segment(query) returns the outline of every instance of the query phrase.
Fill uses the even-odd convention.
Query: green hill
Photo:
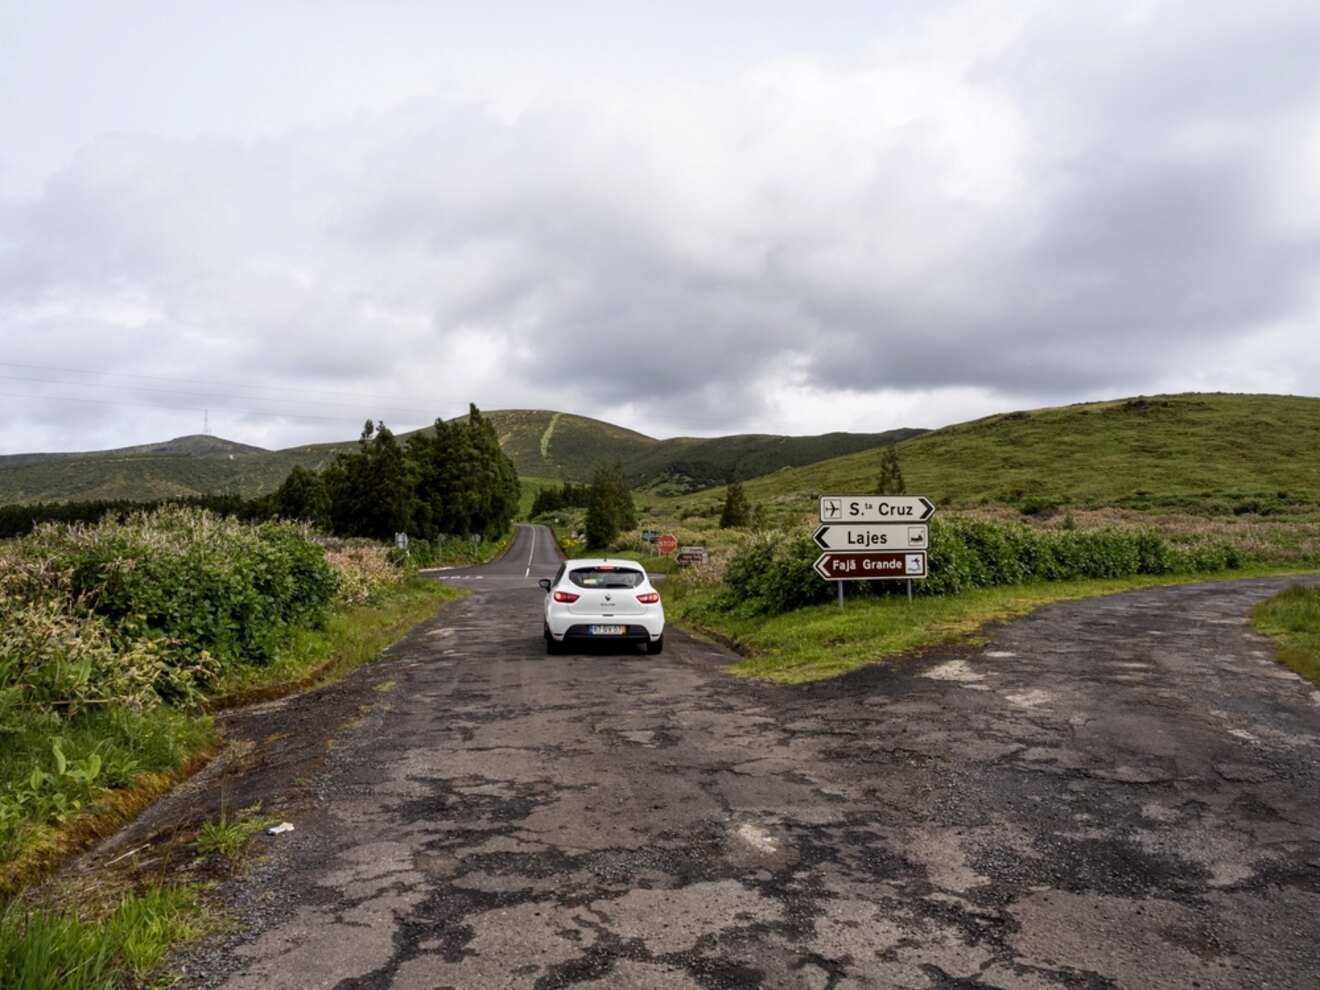
[[[1001,502],[1030,511],[1059,504],[1145,508],[1185,508],[1200,511],[1271,511],[1289,504],[1320,505],[1320,398],[1216,393],[1157,396],[1008,413],[944,428],[901,442],[897,447],[908,492],[926,494],[945,506]],[[752,499],[808,503],[816,494],[873,491],[878,472],[878,454],[862,452],[769,474],[745,485]]]
[[[487,413],[505,450],[524,477],[585,481],[596,462],[620,459],[634,484],[663,491],[682,492],[752,477],[781,467],[802,465],[839,454],[871,448],[920,432],[909,429],[878,434],[830,434],[818,437],[743,436],[660,440],[595,419],[551,411],[507,410]],[[191,436],[160,443],[89,453],[18,454],[0,457],[0,504],[42,501],[149,499],[206,494],[258,495],[274,490],[296,465],[320,469],[327,465],[338,451],[351,449],[356,441],[308,445],[273,451],[208,436]]]
[[[579,481],[588,480],[593,467],[598,461],[620,459],[631,482],[638,487],[683,492],[750,478],[784,467],[799,466],[842,454],[879,447],[924,432],[912,428],[872,434],[831,433],[819,436],[736,435],[716,438],[675,438],[659,440],[601,421],[571,414],[542,411],[512,410],[487,413],[496,426],[504,450],[524,475]]]

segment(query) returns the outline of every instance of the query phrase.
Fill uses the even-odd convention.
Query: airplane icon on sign
[[[842,514],[842,503],[840,499],[823,498],[821,504],[821,515],[823,520],[827,521],[841,518]]]

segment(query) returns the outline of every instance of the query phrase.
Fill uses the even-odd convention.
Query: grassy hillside
[[[1003,414],[926,433],[915,431],[791,438],[759,435],[659,440],[590,418],[547,411],[513,410],[487,413],[520,474],[537,479],[586,480],[595,461],[621,459],[633,483],[657,495],[681,493],[746,478],[752,500],[806,507],[814,493],[872,490],[878,473],[878,447],[896,441],[909,491],[926,493],[945,506],[999,502],[1031,510],[1058,504],[1233,511],[1275,511],[1298,503],[1320,505],[1320,399],[1269,395],[1187,394],[1096,403]],[[321,468],[354,441],[269,451],[208,437],[187,437],[166,443],[90,454],[17,455],[0,459],[0,503],[45,500],[140,498],[219,493],[254,495],[274,490],[295,464]],[[687,499],[694,502],[719,497],[717,489]]]
[[[881,434],[830,434],[820,437],[738,436],[712,439],[684,438],[660,440],[598,420],[551,411],[511,410],[486,413],[521,475],[542,479],[587,480],[596,462],[620,459],[636,485],[680,492],[750,477],[784,466],[800,465],[835,455],[873,447],[916,432],[908,430]],[[208,494],[258,495],[274,490],[296,465],[320,469],[332,461],[337,451],[351,449],[356,441],[310,445],[272,451],[207,436],[189,436],[162,443],[91,453],[23,454],[0,457],[0,504],[40,501],[149,499]]]
[[[1301,504],[1320,505],[1320,399],[1289,396],[1218,394],[1181,394],[1015,412],[948,427],[902,442],[897,447],[908,491],[926,494],[945,506],[1001,502],[1030,511],[1057,504],[1184,509],[1217,512],[1274,511]],[[817,493],[873,491],[878,473],[878,454],[866,451],[760,477],[746,486],[753,500],[808,503]]]

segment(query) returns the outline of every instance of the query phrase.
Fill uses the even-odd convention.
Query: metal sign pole
[[[840,609],[844,608],[844,581],[837,581],[838,591],[838,602]]]
[[[910,605],[913,598],[913,583],[911,579],[907,580],[907,599]]]

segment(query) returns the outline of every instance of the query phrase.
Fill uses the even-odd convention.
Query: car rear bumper
[[[562,636],[563,641],[617,641],[648,642],[654,638],[644,625],[634,624],[625,625],[625,632],[621,634],[594,634],[590,632],[591,624],[584,623],[571,625]]]
[[[572,616],[556,616],[552,614],[547,619],[547,630],[556,641],[624,641],[649,642],[657,640],[663,634],[665,623],[663,615],[639,615],[586,617],[578,615]],[[594,635],[587,630],[594,625],[620,625],[626,627],[623,635]]]

